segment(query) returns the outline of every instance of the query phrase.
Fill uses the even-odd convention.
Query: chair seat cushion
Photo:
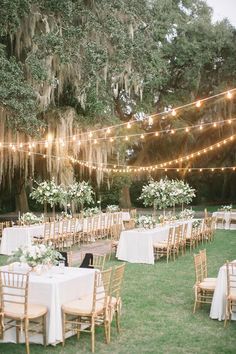
[[[13,318],[22,319],[25,317],[24,314],[24,306],[20,304],[8,303],[4,307],[4,316],[7,317]],[[31,319],[37,318],[42,316],[47,313],[47,307],[43,305],[32,304],[28,304],[28,318]]]
[[[215,283],[216,285],[217,278],[204,278],[205,279],[202,281],[207,282]]]
[[[92,313],[92,302],[90,298],[85,297],[83,298],[66,303],[62,305],[62,309],[65,313],[69,314],[73,314],[78,315],[76,314],[91,315]],[[104,308],[104,302],[97,302],[96,305],[95,309],[95,313],[99,313],[103,312]]]
[[[230,293],[228,297],[228,299],[232,301],[236,301],[236,289],[230,289]]]
[[[167,245],[169,244],[162,242],[164,243],[154,243],[153,246],[155,248],[167,248]]]
[[[213,291],[215,290],[215,286],[216,286],[215,282],[212,282],[204,281],[200,283],[199,282],[198,287],[202,289],[202,290],[206,290]]]

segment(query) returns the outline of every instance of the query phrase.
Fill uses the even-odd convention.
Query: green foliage
[[[35,129],[38,129],[40,127],[40,123],[37,119],[36,114],[37,113],[36,98],[35,94],[31,87],[24,81],[23,71],[19,64],[16,61],[14,57],[7,58],[4,49],[4,47],[0,45],[0,76],[1,80],[0,87],[0,105],[6,108],[9,113],[9,120],[8,120],[13,127],[18,130],[23,130],[30,133],[35,133]]]

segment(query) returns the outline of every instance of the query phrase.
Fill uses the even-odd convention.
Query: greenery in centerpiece
[[[218,210],[222,211],[226,211],[230,212],[232,209],[232,204],[228,205],[222,205],[220,209]]]
[[[161,214],[159,217],[159,222],[162,224],[166,222],[171,222],[176,220],[178,218],[171,212],[167,212],[169,213]]]
[[[150,180],[147,185],[143,186],[141,195],[140,195],[139,199],[143,200],[143,204],[146,206],[153,206],[154,210],[158,207],[159,209],[163,209],[165,215],[165,209],[168,207],[175,207],[175,205],[181,204],[182,206],[185,204],[189,204],[195,196],[195,190],[187,183],[181,180],[170,180],[166,177],[167,178],[161,179],[158,181]]]
[[[154,227],[155,227],[156,222],[154,218],[151,216],[142,215],[136,218],[136,224],[138,227],[142,227],[146,229],[150,229]]]
[[[80,182],[76,182],[70,185],[67,190],[67,198],[75,208],[78,204],[83,211],[84,204],[92,204],[94,201],[93,196],[94,198],[94,192],[91,186],[88,182],[84,181]]]
[[[195,211],[191,209],[185,209],[181,211],[178,216],[180,220],[181,219],[192,219],[194,217],[195,213]]]
[[[64,259],[62,255],[57,251],[55,250],[50,246],[46,246],[42,244],[43,245],[33,245],[22,248],[18,248],[15,252],[12,253],[12,255],[9,260],[12,262],[13,261],[18,261],[22,263],[26,263],[32,268],[37,266],[38,265],[47,265],[51,264],[53,265],[57,265],[60,259]]]
[[[85,217],[89,217],[100,213],[101,211],[98,207],[94,207],[92,208],[88,208],[83,211],[83,216]]]
[[[33,190],[30,195],[32,199],[36,200],[37,203],[44,204],[45,208],[48,203],[53,208],[55,208],[55,205],[59,203],[63,203],[65,198],[65,192],[62,186],[56,184],[54,179],[53,177],[51,181],[44,181],[38,184],[36,188],[33,188]],[[46,214],[46,209],[45,212]]]
[[[29,225],[41,223],[44,221],[44,216],[43,214],[39,217],[32,213],[30,212],[26,212],[28,213],[24,213],[20,218],[21,223],[24,225]]]
[[[120,210],[119,206],[117,205],[107,205],[106,210],[107,212],[111,212],[111,213],[115,212],[119,212]]]

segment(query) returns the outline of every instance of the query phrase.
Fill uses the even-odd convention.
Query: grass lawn
[[[117,336],[114,324],[112,328],[112,340],[109,346],[103,343],[103,329],[97,329],[95,352],[100,353],[109,353],[132,354],[140,353],[171,354],[184,353],[188,354],[197,353],[205,354],[216,353],[236,354],[236,322],[233,322],[224,330],[223,323],[209,318],[209,306],[202,307],[195,315],[192,314],[193,302],[193,291],[194,277],[193,256],[188,253],[185,257],[181,257],[175,262],[171,262],[167,265],[163,260],[153,265],[127,264],[123,289],[123,301],[122,330],[121,335]],[[217,276],[219,268],[226,260],[236,259],[236,231],[217,231],[214,243],[206,245],[208,260],[209,276]],[[50,354],[56,353],[65,354],[90,353],[90,336],[82,333],[79,342],[74,336],[67,340],[64,349],[60,344],[55,347],[44,348],[39,345],[31,344],[31,354],[37,354],[41,353]],[[21,354],[25,353],[24,345],[0,344],[0,354]],[[1,264],[6,263],[6,257],[0,257]],[[119,264],[114,259],[109,265]]]

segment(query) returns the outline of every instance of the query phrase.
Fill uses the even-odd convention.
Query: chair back
[[[132,219],[136,218],[137,214],[137,209],[131,209],[130,212],[130,216]]]
[[[127,230],[134,229],[135,227],[135,220],[133,219],[128,220],[130,221],[123,221],[125,229]]]
[[[53,225],[49,222],[46,222],[44,225],[44,239],[46,239],[46,240],[50,238],[51,234],[51,225]]]
[[[111,226],[111,239],[115,241],[118,241],[120,237],[120,234],[122,230],[122,225],[120,224],[115,224]]]
[[[94,268],[99,269],[101,271],[103,271],[105,264],[106,258],[106,254],[102,255],[98,254],[93,254],[93,264],[91,264]]]
[[[196,283],[198,283],[202,282],[203,278],[202,265],[201,259],[201,255],[199,254],[194,254],[194,261],[195,273],[195,277]]]
[[[94,282],[93,303],[92,308],[92,312],[96,312],[96,304],[102,305],[103,309],[107,308],[107,301],[109,293],[109,290],[111,278],[112,268],[110,268],[106,270],[101,272],[95,272]]]
[[[206,249],[202,250],[199,251],[199,252],[201,260],[202,272],[202,276],[203,280],[205,278],[207,278],[208,274],[207,264],[207,260]]]
[[[227,261],[226,263],[227,277],[227,296],[230,296],[232,293],[235,297],[236,295],[236,264],[235,262],[231,262]]]
[[[174,243],[174,227],[170,227],[169,229],[167,241],[167,247],[171,247]]]
[[[3,313],[6,306],[9,308],[15,305],[19,308],[22,309],[21,313],[23,313],[25,317],[27,316],[28,304],[28,293],[29,273],[20,273],[4,271],[0,271],[0,288],[1,308]]]
[[[117,266],[115,266],[113,271],[111,280],[110,297],[110,301],[112,297],[115,297],[117,301],[120,298],[121,288],[123,280],[125,268],[126,263],[122,263],[121,265]]]

